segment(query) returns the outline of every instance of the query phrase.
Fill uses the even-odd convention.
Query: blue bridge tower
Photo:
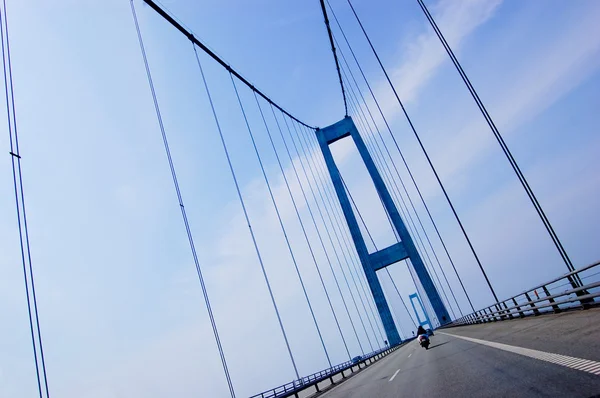
[[[375,165],[351,117],[347,116],[342,120],[325,128],[316,131],[318,141],[337,195],[339,200],[364,271],[385,329],[388,341],[392,345],[400,343],[401,339],[392,317],[391,312],[376,274],[376,271],[402,260],[410,259],[417,275],[440,323],[445,324],[451,321],[450,317],[416,248],[413,241],[404,224],[384,182]],[[401,241],[388,247],[373,253],[369,253],[338,170],[329,147],[333,142],[351,136],[355,144],[394,227]]]

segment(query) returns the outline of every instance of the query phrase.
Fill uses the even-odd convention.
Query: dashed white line
[[[412,353],[408,355],[409,359],[411,357]]]
[[[393,381],[393,380],[397,375],[399,373],[400,369],[398,369],[389,380],[390,382]]]
[[[515,346],[467,337],[441,332],[439,333],[480,344],[506,351],[511,352],[532,358],[548,362],[600,376],[600,362],[563,355],[551,353]]]

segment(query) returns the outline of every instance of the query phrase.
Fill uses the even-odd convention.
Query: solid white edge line
[[[600,375],[600,371],[596,369],[600,368],[600,362],[574,357],[531,349],[515,346],[458,335],[442,332],[438,332],[446,335],[502,350],[551,363],[572,369],[582,371],[596,375]]]

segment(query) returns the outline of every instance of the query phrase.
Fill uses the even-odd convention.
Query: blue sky
[[[64,397],[195,396],[228,396],[174,192],[143,67],[128,1],[65,1],[58,4],[38,0],[31,2],[8,1],[16,99],[34,268],[51,394]],[[600,213],[597,206],[600,90],[600,6],[594,1],[561,2],[453,1],[426,2],[507,141],[577,267],[599,260]],[[566,271],[539,220],[415,1],[356,1],[355,5],[439,171],[499,296],[506,297]],[[250,239],[189,42],[140,2],[135,2],[187,211],[238,396],[247,396],[294,378]],[[246,78],[299,118],[315,126],[327,126],[343,117],[341,95],[318,2],[199,2],[171,0],[164,5]],[[306,375],[327,366],[271,204],[227,73],[206,57],[201,56],[236,171],[300,372]],[[0,157],[0,310],[4,321],[0,341],[0,396],[35,397],[36,389],[20,261],[9,155]],[[490,294],[413,137],[344,0],[331,2],[381,102],[476,307],[491,303]],[[302,273],[334,363],[347,358],[250,91],[240,91]],[[333,148],[342,172],[379,245],[394,242],[354,150],[345,140]],[[304,205],[300,211],[352,353],[361,353]],[[386,275],[379,276],[399,326],[409,335],[412,326]],[[417,206],[463,310],[467,310],[466,302],[421,207]],[[404,263],[389,268],[404,298],[416,291]],[[295,199],[303,203],[289,160],[282,156]],[[366,333],[376,345],[381,343],[368,326],[368,314],[362,314],[368,331],[357,328],[362,344],[368,348]],[[0,151],[8,153],[6,125],[0,135]],[[360,323],[345,286],[341,286],[356,324]],[[276,146],[283,152],[282,142],[275,132]],[[303,185],[315,182],[300,175]]]

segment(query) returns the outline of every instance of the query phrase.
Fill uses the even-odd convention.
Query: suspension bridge
[[[166,219],[177,228],[177,239],[163,236],[147,247],[158,259],[127,246],[132,234],[145,234],[137,229],[122,233],[112,230],[124,244],[119,250],[141,273],[154,272],[153,287],[160,286],[170,267],[184,263],[186,271],[196,270],[193,280],[186,272],[174,290],[193,292],[189,310],[203,313],[202,323],[191,325],[191,335],[202,335],[200,345],[164,350],[166,358],[187,358],[191,352],[205,352],[197,361],[210,363],[206,377],[214,384],[200,384],[200,396],[301,397],[476,396],[594,396],[600,393],[600,346],[598,298],[600,294],[600,263],[580,264],[574,262],[501,131],[424,0],[414,2],[485,124],[480,134],[489,134],[502,153],[504,165],[512,174],[547,243],[547,251],[560,261],[562,272],[548,279],[541,273],[525,291],[499,292],[492,275],[497,275],[486,262],[457,205],[419,127],[369,33],[369,26],[351,0],[313,2],[321,17],[322,39],[330,55],[327,66],[335,77],[341,114],[331,116],[326,126],[310,122],[277,100],[277,94],[260,89],[241,69],[231,65],[211,47],[165,6],[153,0],[128,0],[129,39],[136,42],[136,83],[124,80],[123,92],[143,85],[140,96],[152,106],[152,116],[144,119],[144,135],[109,144],[94,143],[107,159],[120,164],[111,175],[122,176],[130,166],[120,162],[133,150],[150,153],[147,166],[160,181],[170,180]],[[63,332],[67,346],[70,338],[99,342],[103,336],[73,333],[84,321],[66,321],[47,338],[44,311],[74,305],[36,284],[35,275],[57,272],[43,267],[36,258],[36,244],[44,240],[38,212],[27,213],[37,182],[29,177],[28,158],[22,134],[34,134],[18,116],[44,113],[26,101],[18,101],[19,65],[13,61],[12,31],[10,8],[3,0],[0,25],[9,155],[15,220],[19,262],[10,261],[10,268],[19,265],[24,288],[20,290],[28,324],[27,379],[24,391],[38,397],[67,396],[66,389],[53,390],[53,370],[62,365],[76,370],[76,363],[61,364],[61,346],[52,345]],[[150,19],[181,45],[176,54],[187,52],[187,67],[172,73],[188,74],[173,91],[155,74],[169,68],[153,50],[162,37],[144,32]],[[191,171],[196,165],[177,156],[188,151],[182,137],[194,130],[168,116],[179,106],[200,119],[199,140],[205,150],[205,170]],[[424,186],[399,136],[409,135],[442,199],[448,217],[438,218],[428,199],[429,186]],[[119,287],[119,277],[89,281],[88,287],[101,285],[110,296],[112,289],[123,289],[123,297],[137,294],[131,286]],[[85,164],[95,145],[65,144],[65,155]],[[431,350],[422,350],[413,338],[418,325],[433,330]],[[72,227],[70,219],[86,220],[86,212],[102,212],[102,205],[55,216]],[[153,208],[132,200],[131,220],[155,217]],[[224,223],[229,239],[211,245],[212,225]],[[244,326],[259,324],[266,341],[247,340]],[[158,396],[182,396],[186,392],[173,382],[166,389],[153,391]],[[349,22],[337,17],[342,11],[363,40],[360,51],[347,31]],[[104,169],[79,180],[81,184],[102,184]],[[141,353],[150,332],[132,336],[132,345]],[[110,261],[114,247],[102,247],[89,254]],[[374,81],[364,66],[364,56],[376,65],[380,79]],[[244,357],[242,348],[255,345],[264,358]],[[190,89],[202,99],[182,95],[183,102],[168,93]],[[227,194],[232,198],[223,218],[216,216]],[[58,185],[51,188],[61,202],[69,200]],[[81,234],[92,234],[93,225],[77,224]],[[173,322],[186,323],[191,313],[183,311]],[[169,303],[167,314],[176,313],[182,303]],[[130,378],[119,364],[112,364],[121,378]],[[452,254],[457,239],[464,249],[463,255]],[[92,185],[93,196],[113,200]],[[78,267],[66,264],[65,275],[80,272]],[[214,190],[222,190],[216,198],[198,201]],[[147,317],[162,306],[159,294]],[[96,396],[132,396],[127,393],[103,392]],[[407,124],[400,132],[393,111]],[[456,227],[451,237],[444,233],[449,222]],[[385,100],[380,97],[382,83],[389,92]],[[128,191],[124,188],[118,199],[127,202]],[[157,356],[149,355],[145,363],[160,362]],[[467,256],[472,265],[468,272],[462,263]],[[123,219],[106,216],[117,227]],[[363,185],[356,184],[356,174],[361,173]],[[161,270],[149,270],[145,264],[152,263]],[[162,146],[146,147],[149,140]],[[142,382],[152,386],[151,375]],[[67,190],[79,183],[73,178]],[[0,367],[0,384],[6,376]],[[69,251],[68,241],[60,250]]]

